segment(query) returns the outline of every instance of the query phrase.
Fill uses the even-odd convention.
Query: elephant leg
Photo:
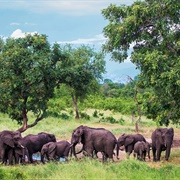
[[[146,150],[143,154],[143,158],[145,162],[146,156]]]
[[[13,149],[10,149],[8,152],[7,158],[8,156],[9,164],[12,165],[13,163],[13,156],[14,158],[13,153]]]
[[[94,149],[92,146],[84,146],[84,150],[87,152],[87,156],[92,157],[93,157],[93,153]]]
[[[132,146],[127,146],[126,148],[127,158],[129,158],[129,157],[132,152]]]
[[[161,150],[160,146],[157,150],[157,159],[155,160],[160,161],[161,154]]]
[[[153,148],[152,150],[153,154],[153,161],[156,161],[156,149]]]
[[[148,156],[149,160],[151,159],[150,156],[150,150],[148,150],[147,154],[148,152]]]
[[[99,153],[95,150],[94,149],[92,156],[93,159],[95,155],[95,158],[98,158],[97,153]]]
[[[0,156],[2,159],[2,164],[6,164],[7,162],[8,156],[6,152],[5,154],[5,149],[3,147],[0,152]]]
[[[107,156],[104,152],[103,155],[103,160],[102,158],[103,162],[105,162],[107,161]]]
[[[33,160],[32,155],[34,154],[30,153],[29,154],[29,160],[32,164],[33,162]]]
[[[143,160],[143,152],[144,151],[140,150],[139,155],[139,160]]]

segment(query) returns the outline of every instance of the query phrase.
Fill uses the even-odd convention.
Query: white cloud
[[[28,34],[29,34],[33,35],[37,33],[38,32],[22,32],[22,30],[18,29],[16,30],[12,33],[10,37],[13,38],[23,38]]]
[[[102,35],[104,34],[100,34],[98,35],[94,36],[96,37],[88,38],[83,38],[85,39],[81,38],[76,40],[70,41],[60,41],[57,43],[62,44],[77,44],[75,45],[80,44],[97,44],[101,45],[105,42],[106,38]]]
[[[35,26],[36,24],[35,23],[27,22],[21,23],[17,22],[13,22],[9,24],[12,26],[18,26],[22,25],[29,26]]]
[[[25,10],[27,9],[34,12],[41,13],[52,12],[60,14],[77,15],[94,14],[98,13],[99,14],[102,9],[106,8],[111,4],[115,4],[119,5],[124,4],[128,5],[132,4],[135,0],[52,0],[54,1],[48,0],[42,0],[36,1],[28,0],[24,0],[18,1],[20,0],[15,0],[13,1],[2,1],[1,4],[0,9],[21,9]]]
[[[19,26],[20,24],[21,23],[13,22],[9,24],[12,26]]]
[[[24,25],[35,26],[37,24],[29,22],[25,22]]]

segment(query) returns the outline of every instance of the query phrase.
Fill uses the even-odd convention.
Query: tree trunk
[[[138,121],[136,121],[135,125],[136,133],[139,133]]]
[[[73,94],[71,94],[72,96],[72,100],[75,110],[76,114],[75,119],[79,119],[79,112],[77,104],[77,99],[76,101]]]
[[[27,127],[27,122],[28,120],[27,115],[25,110],[22,111],[23,122],[23,126],[16,131],[19,131],[21,133],[25,131],[26,131]]]
[[[132,123],[134,123],[135,119],[135,112],[133,110],[132,115]]]
[[[38,116],[36,119],[33,123],[28,125],[27,123],[28,121],[26,110],[23,110],[22,115],[23,119],[23,123],[22,127],[17,130],[18,131],[21,133],[25,131],[29,128],[34,127],[32,126],[38,125],[36,124],[44,118],[43,115],[42,116],[40,112]]]

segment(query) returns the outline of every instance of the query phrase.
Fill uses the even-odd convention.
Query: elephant
[[[44,144],[41,150],[41,162],[44,163],[45,163],[44,159],[45,155],[48,160],[53,160],[58,159],[58,161],[60,157],[61,157],[65,158],[66,162],[68,159],[67,159],[69,155],[69,151],[70,152],[72,145],[67,141],[64,140],[56,142],[51,142]]]
[[[17,148],[17,147],[21,149],[22,153],[22,159],[24,162],[25,158],[25,154],[24,147],[21,142],[22,138],[21,133],[19,131],[15,131],[5,130],[0,132],[0,158],[2,159],[2,163],[6,163],[7,161],[8,160],[9,160],[9,164],[12,164],[13,162],[12,153],[12,149]]]
[[[139,141],[143,141],[146,142],[145,138],[140,134],[134,134],[136,135],[129,134],[125,135],[127,134],[123,134],[118,138],[117,149],[118,149],[122,146],[126,147],[125,148],[125,151],[128,155],[129,156],[132,152],[134,149],[134,144]],[[117,152],[118,154],[118,151]]]
[[[167,151],[165,153],[165,159],[168,161],[170,155],[171,147],[173,142],[174,134],[174,129],[172,128],[159,128],[155,129],[152,133],[151,140],[152,138],[152,147],[153,157],[153,161],[160,161],[161,152],[163,151]]]
[[[27,148],[25,147],[23,148],[17,147],[13,148],[11,148],[8,152],[8,156],[7,160],[8,158],[10,163],[11,161],[11,165],[13,163],[13,159],[15,160],[15,164],[22,163],[24,164],[25,162],[25,156],[27,156],[28,161],[29,159],[29,153]],[[24,155],[24,160],[23,158]]]
[[[103,161],[106,161],[108,157],[109,158],[113,160],[114,149],[117,144],[117,140],[115,136],[109,131],[103,128],[93,128],[81,125],[82,126],[77,127],[72,133],[71,144],[73,144],[72,148],[72,152],[76,158],[75,147],[78,144],[76,143],[81,143],[83,144],[83,148],[82,149],[87,152],[87,155],[92,157],[94,152],[97,154],[97,152],[102,152],[104,157],[103,156]]]
[[[36,135],[32,134],[30,134],[22,138],[22,142],[23,146],[27,148],[28,149],[29,157],[29,162],[32,163],[33,163],[33,159],[32,156],[34,153],[41,152],[41,149],[43,145],[49,142],[56,142],[56,138],[54,134],[44,133],[46,132],[41,132]]]
[[[145,162],[146,154],[147,153],[148,153],[148,157],[150,160],[150,143],[146,141],[146,142],[142,141],[139,141],[135,143],[134,148],[134,156],[135,158],[137,154],[137,159],[142,160],[144,160]]]

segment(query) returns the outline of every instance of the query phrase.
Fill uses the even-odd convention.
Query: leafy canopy
[[[0,112],[8,113],[11,119],[17,120],[19,124],[24,125],[19,130],[22,132],[28,128],[33,126],[46,115],[47,103],[49,99],[53,96],[54,88],[56,85],[56,68],[55,64],[58,59],[54,57],[52,52],[53,48],[51,49],[49,44],[45,35],[40,35],[37,34],[33,35],[28,35],[24,38],[12,39],[14,38],[8,38],[2,47],[1,51],[0,64]],[[33,124],[27,125],[28,119],[27,114],[32,111],[36,117],[36,119]]]
[[[110,53],[113,60],[123,62],[128,56],[129,51],[131,51],[131,60],[140,70],[139,81],[138,86],[142,88],[147,88],[149,87],[153,89],[153,93],[145,97],[147,98],[146,109],[148,116],[156,120],[158,124],[162,125],[163,124],[168,125],[171,119],[175,123],[179,123],[180,111],[180,33],[180,2],[175,0],[147,0],[143,1],[134,2],[131,6],[117,6],[112,4],[107,8],[102,11],[103,16],[110,22],[104,29],[104,34],[108,39],[103,48],[105,52]]]
[[[59,78],[60,76],[60,82],[64,83],[70,87],[71,87],[77,97],[82,98],[82,99],[86,97],[87,93],[89,93],[93,88],[89,85],[95,80],[97,83],[101,78],[102,80],[102,75],[105,71],[105,65],[104,56],[102,52],[95,52],[94,49],[88,46],[82,45],[81,47],[75,48],[74,49],[71,45],[67,45],[63,47],[62,46],[61,52],[67,57],[61,61],[60,62],[60,73]]]
[[[105,67],[104,54],[101,52],[97,52],[92,48],[88,46],[83,45],[79,47],[74,48],[74,47],[70,45],[66,45],[62,47],[59,47],[59,50],[64,54],[66,58],[62,59],[59,64],[59,70],[60,68],[59,74],[60,82],[66,84],[66,85],[69,89],[75,108],[76,106],[76,111],[78,111],[77,106],[78,99],[82,101],[86,98],[88,94],[93,93],[97,91],[99,86],[98,83],[101,78],[102,80],[102,75],[105,71]],[[78,118],[78,114],[76,114],[76,118]]]

